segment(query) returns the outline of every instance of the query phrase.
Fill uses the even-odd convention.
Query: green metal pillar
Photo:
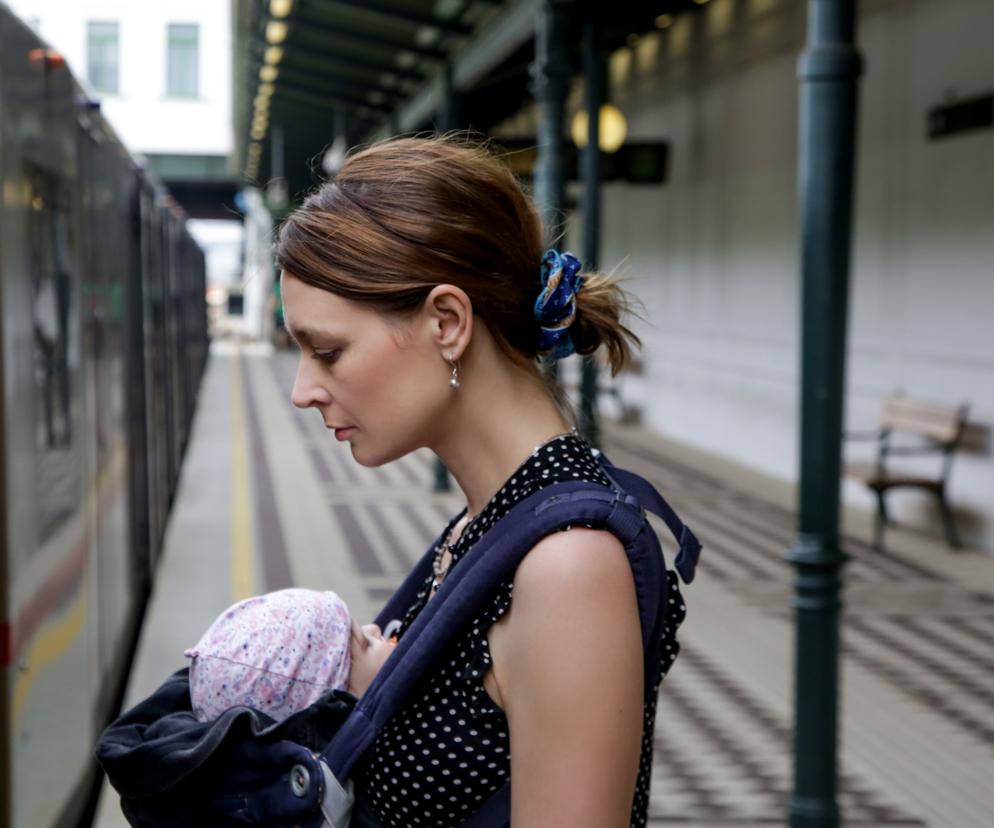
[[[566,99],[572,74],[568,50],[569,24],[576,4],[574,0],[542,0],[537,16],[535,39],[535,59],[530,68],[532,78],[531,91],[538,104],[537,153],[533,176],[533,195],[545,225],[547,243],[552,243],[559,234],[562,220],[565,184],[564,179],[563,144]],[[543,366],[550,377],[558,377],[558,364],[550,360]]]
[[[444,96],[437,123],[438,131],[444,133],[451,131],[465,128],[465,100],[463,95],[455,89],[453,84],[451,64],[446,64],[444,78]],[[434,466],[434,474],[433,491],[448,491],[452,489],[451,477],[446,467],[440,458],[436,455]]]
[[[847,313],[858,80],[862,63],[854,44],[855,0],[808,0],[808,43],[798,65],[801,90],[799,177],[802,218],[802,352],[799,518],[797,542],[785,557],[796,566],[793,603],[796,612],[794,786],[789,805],[791,828],[833,828],[841,822],[837,801],[837,749],[839,665],[839,623],[843,567],[848,557],[839,547],[839,498]]]
[[[583,189],[583,229],[584,249],[583,254],[585,269],[593,271],[599,267],[601,216],[601,159],[599,145],[599,112],[604,99],[606,80],[606,64],[598,35],[597,4],[588,2],[584,22],[583,45],[583,67],[586,85],[586,107],[588,115],[587,146],[581,157]],[[597,387],[598,376],[597,363],[593,356],[583,357],[581,378],[580,431],[592,446],[600,448],[600,432]]]
[[[564,199],[564,171],[563,152],[565,105],[572,73],[568,52],[569,24],[575,3],[571,0],[543,0],[537,17],[535,43],[535,59],[531,67],[531,90],[538,104],[537,153],[533,176],[535,201],[546,226],[547,241],[551,242],[557,235],[562,219],[562,207]]]

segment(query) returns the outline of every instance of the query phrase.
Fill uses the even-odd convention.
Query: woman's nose
[[[299,408],[308,408],[317,405],[327,405],[330,401],[330,395],[309,372],[306,358],[302,356],[299,361],[297,371],[291,393],[291,400],[293,405]]]

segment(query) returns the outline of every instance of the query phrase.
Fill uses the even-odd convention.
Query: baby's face
[[[378,626],[374,624],[360,626],[353,616],[351,622],[351,667],[348,691],[358,698],[364,693],[394,648],[395,644],[386,640]]]

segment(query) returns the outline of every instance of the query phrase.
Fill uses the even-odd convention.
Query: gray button
[[[290,774],[291,789],[294,795],[301,798],[307,795],[310,785],[310,774],[308,769],[303,765],[297,764],[292,767]]]

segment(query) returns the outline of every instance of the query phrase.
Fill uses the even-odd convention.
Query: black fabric
[[[322,778],[314,755],[324,747],[355,705],[355,697],[344,691],[331,691],[307,708],[278,723],[263,713],[247,707],[234,707],[212,722],[198,722],[191,710],[187,667],[174,673],[155,693],[120,717],[103,732],[96,746],[96,757],[120,796],[122,809],[132,825],[160,828],[171,826],[224,828],[230,825],[298,825],[319,811],[318,785],[313,785],[308,797],[294,797],[289,788],[289,770],[298,763],[307,766],[314,781]]]

